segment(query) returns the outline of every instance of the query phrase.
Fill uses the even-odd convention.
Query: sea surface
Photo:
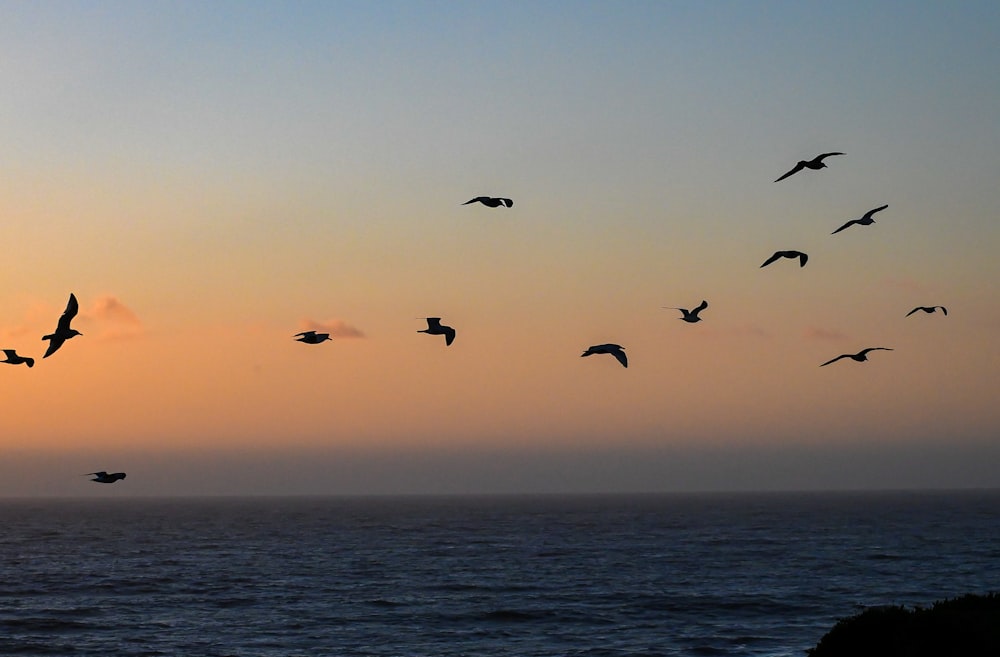
[[[227,656],[519,656],[637,657],[642,656],[802,656],[839,619],[882,604],[928,605],[946,597],[1000,590],[1000,491],[986,492],[813,493],[571,497],[90,499],[86,500],[0,500],[0,655]]]

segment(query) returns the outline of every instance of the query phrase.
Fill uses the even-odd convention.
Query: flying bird
[[[502,205],[508,208],[513,207],[513,200],[507,198],[480,196],[472,199],[462,204],[463,205],[471,204],[477,202],[481,203],[488,207],[495,208]]]
[[[109,484],[126,478],[126,473],[122,472],[112,473],[108,473],[104,471],[97,471],[99,472],[89,473],[83,476],[89,476],[93,475],[95,477],[91,481],[102,483],[107,483]]]
[[[17,354],[15,349],[3,349],[2,351],[6,356],[6,360],[0,360],[0,363],[7,363],[13,365],[26,364],[29,368],[33,367],[34,359],[29,357],[23,357]]]
[[[861,218],[849,221],[835,230],[830,234],[835,234],[847,228],[852,225],[857,224],[866,226],[875,223],[873,216],[874,214],[887,208],[888,204],[870,210],[864,214]]]
[[[663,307],[666,309],[673,309],[680,310],[684,316],[677,318],[690,323],[701,321],[701,318],[698,316],[700,312],[708,307],[708,301],[703,300],[700,305],[692,310],[682,308],[670,307]]]
[[[66,308],[58,321],[56,330],[51,334],[43,336],[42,340],[50,340],[49,345],[43,357],[46,358],[56,352],[66,340],[78,335],[83,335],[75,329],[70,328],[70,324],[73,319],[78,313],[78,303],[75,295],[71,293]]]
[[[329,333],[318,333],[315,331],[307,331],[296,334],[295,340],[308,344],[319,344],[327,340],[332,340]]]
[[[831,152],[818,155],[814,159],[807,161],[800,161],[790,170],[778,178],[774,182],[780,181],[806,168],[814,170],[818,170],[827,166],[823,161],[824,158],[836,155],[844,155],[844,153],[838,152]]]
[[[800,267],[804,267],[808,259],[808,254],[795,250],[787,250],[785,251],[777,251],[764,262],[760,267],[762,268],[772,263],[781,258],[798,258],[799,260]]]
[[[917,312],[918,311],[922,311],[929,314],[936,312],[937,308],[941,310],[946,317],[949,311],[943,306],[932,306],[928,307],[924,306],[919,306],[907,313],[907,317]]]
[[[428,328],[426,329],[416,331],[433,335],[445,335],[446,346],[451,345],[455,338],[456,332],[452,327],[440,324],[440,318],[436,317],[425,318],[428,324]]]
[[[589,356],[595,354],[611,354],[620,362],[623,367],[628,368],[627,358],[622,346],[615,344],[602,344],[589,347],[580,357]]]
[[[875,350],[892,350],[894,349],[879,347],[872,348],[867,348],[855,354],[843,354],[820,365],[825,366],[844,358],[849,358],[858,362],[863,362],[868,360],[868,353]]]

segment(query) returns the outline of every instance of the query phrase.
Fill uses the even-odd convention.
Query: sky
[[[0,347],[37,359],[34,366],[0,364],[0,496],[538,493],[1000,487],[1000,184],[1000,50],[1000,9],[992,2],[552,2],[0,2],[0,212],[5,250],[0,261]],[[41,355],[71,292],[80,300],[76,336],[48,359]],[[836,150],[824,168],[772,182],[801,160]],[[579,357],[588,346],[604,343],[624,345],[628,369],[609,356]],[[417,332],[430,315],[457,329],[455,342]],[[107,487],[81,476],[97,470],[126,471],[129,478]],[[807,266],[786,259],[760,268],[775,250],[807,251]],[[311,346],[292,339],[303,330],[330,331],[334,340]],[[512,208],[462,204],[482,195],[513,198]],[[690,308],[707,299],[700,323],[684,323],[675,307]],[[832,231],[885,203],[874,224]],[[878,345],[867,362],[827,359]],[[949,315],[906,312],[919,305],[946,305]]]

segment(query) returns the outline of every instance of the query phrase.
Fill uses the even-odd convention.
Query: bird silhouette
[[[947,309],[943,306],[932,306],[928,307],[924,306],[918,306],[906,314],[907,317],[919,311],[930,314],[936,312],[936,309],[940,309],[944,315],[948,315]]]
[[[495,208],[502,205],[508,208],[513,207],[513,200],[507,198],[480,196],[472,199],[462,204],[463,205],[471,204],[477,202],[478,202],[488,207]]]
[[[596,354],[609,354],[614,356],[620,363],[623,367],[628,368],[627,358],[622,346],[608,343],[608,344],[595,345],[588,348],[580,357],[584,357]]]
[[[66,308],[58,321],[56,330],[51,334],[43,336],[42,340],[49,340],[49,345],[43,357],[46,358],[56,352],[63,344],[67,340],[78,335],[83,335],[75,329],[70,328],[70,324],[73,319],[78,313],[78,303],[75,295],[71,293]]]
[[[327,340],[333,340],[328,333],[318,333],[315,331],[307,331],[296,334],[295,340],[308,344],[319,344]]]
[[[674,309],[682,311],[683,317],[677,318],[690,323],[701,321],[701,318],[698,316],[700,312],[708,307],[708,301],[703,300],[700,305],[692,310],[674,307],[664,307],[664,309]]]
[[[108,473],[104,471],[99,471],[97,472],[89,473],[83,476],[89,476],[93,475],[95,478],[90,481],[101,483],[107,483],[109,484],[126,478],[126,473],[122,472],[112,473]]]
[[[887,208],[888,204],[870,210],[864,214],[861,218],[849,221],[844,224],[830,234],[835,234],[855,224],[864,225],[870,225],[876,222],[873,217],[874,214]]]
[[[427,317],[426,320],[429,328],[416,331],[433,335],[445,335],[446,346],[451,345],[455,338],[456,332],[452,327],[440,324],[440,318],[436,317]]]
[[[867,348],[855,354],[844,354],[830,360],[820,365],[822,367],[830,364],[844,358],[849,358],[858,362],[863,362],[868,360],[868,353],[875,350],[892,350],[894,349],[879,347],[875,347],[871,348]]]
[[[799,260],[800,267],[804,267],[808,259],[808,254],[795,250],[786,250],[784,251],[777,251],[764,262],[760,267],[762,268],[772,263],[781,258],[798,258]]]
[[[790,170],[778,178],[774,182],[780,181],[806,168],[814,170],[818,170],[827,166],[823,161],[824,158],[836,155],[845,155],[841,152],[832,152],[819,155],[808,161],[800,161]]]
[[[6,356],[6,360],[0,360],[0,363],[7,363],[13,365],[26,364],[30,369],[34,364],[34,359],[29,357],[23,357],[17,354],[15,349],[3,349],[2,351]]]

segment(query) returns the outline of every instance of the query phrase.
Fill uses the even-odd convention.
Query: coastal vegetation
[[[807,651],[808,657],[995,657],[1000,654],[1000,594],[991,593],[986,595],[968,595],[936,602],[930,607],[883,606],[870,608],[854,616],[839,621],[820,641],[816,647]]]

